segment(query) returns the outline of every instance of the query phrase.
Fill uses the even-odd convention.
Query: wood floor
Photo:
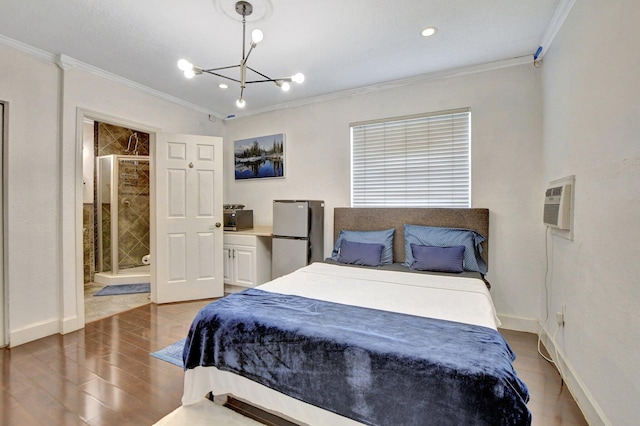
[[[532,414],[532,425],[539,426],[572,425],[587,425],[586,420],[566,386],[562,386],[562,381],[556,369],[539,355],[537,349],[537,336],[533,334],[506,330],[500,330],[503,335],[517,355],[514,365],[518,375],[528,386],[531,399],[527,405]],[[542,346],[544,355],[549,357]]]
[[[86,325],[85,329],[62,336],[56,335],[10,349],[0,349],[1,400],[0,409],[0,425],[151,425],[179,406],[182,392],[183,370],[148,354],[185,337],[190,323],[196,313],[207,301],[158,305],[150,304],[104,319]],[[537,354],[535,335],[504,330],[504,335],[518,355],[515,365],[519,375],[528,384],[531,395],[529,407],[532,412],[534,425],[586,425],[584,418],[555,370]]]

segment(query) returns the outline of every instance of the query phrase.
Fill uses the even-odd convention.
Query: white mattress
[[[466,323],[488,327],[495,329],[500,325],[489,291],[481,279],[442,275],[435,275],[351,267],[324,263],[315,263],[289,274],[257,287],[262,290],[311,298],[339,303]]]
[[[316,263],[257,287],[261,290],[305,297],[345,304],[466,323],[497,329],[500,324],[489,292],[481,279],[450,276],[421,274],[351,267],[324,263]],[[297,400],[235,374],[221,371],[213,367],[198,367],[185,372],[183,404],[187,405],[199,402],[211,390],[215,396],[229,394],[285,417],[309,424],[354,425],[354,421]]]

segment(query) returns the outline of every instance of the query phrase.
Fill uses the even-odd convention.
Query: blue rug
[[[94,294],[94,296],[100,296],[121,295],[125,294],[150,293],[150,286],[149,282],[144,284],[135,284],[113,285],[108,285],[103,288]]]
[[[181,340],[166,347],[150,354],[152,356],[175,365],[182,368],[183,366],[183,361],[182,356],[186,338]]]

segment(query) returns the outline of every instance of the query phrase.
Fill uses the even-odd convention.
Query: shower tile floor
[[[104,318],[151,303],[149,293],[143,293],[122,295],[104,296],[93,297],[96,292],[105,287],[105,285],[93,282],[85,283],[84,289],[85,305],[85,323],[89,323]]]

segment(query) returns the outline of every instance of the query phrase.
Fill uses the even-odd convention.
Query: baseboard
[[[9,346],[13,347],[55,334],[59,334],[59,322],[56,318],[51,320],[44,321],[24,327],[20,329],[9,331]]]
[[[62,334],[66,334],[84,328],[84,323],[80,321],[78,315],[73,317],[64,319],[60,321],[60,325],[59,332]]]
[[[539,329],[538,326],[538,320],[536,319],[525,318],[509,316],[505,315],[498,315],[501,322],[500,328],[517,331],[526,332],[537,334]]]
[[[589,425],[593,426],[600,425],[609,426],[611,423],[604,413],[567,358],[561,347],[556,347],[556,341],[540,323],[539,325],[541,341],[551,355],[555,362],[559,364],[565,384],[577,403]]]

